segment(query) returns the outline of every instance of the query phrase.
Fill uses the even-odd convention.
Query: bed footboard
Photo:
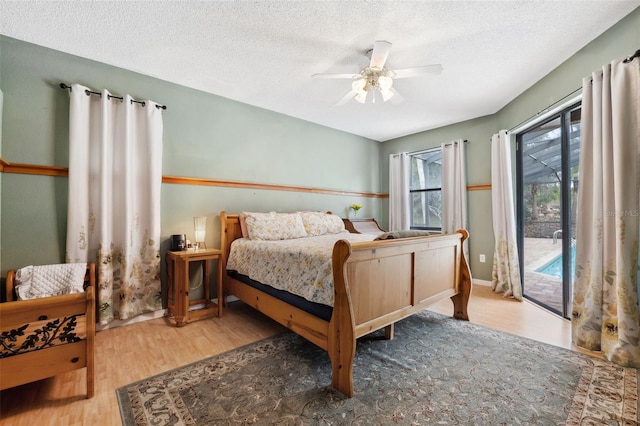
[[[333,253],[333,269],[335,293],[334,309],[329,329],[328,352],[332,362],[332,385],[346,395],[353,396],[352,367],[355,354],[356,339],[375,330],[387,327],[386,334],[390,338],[393,323],[427,307],[444,298],[450,297],[453,302],[453,316],[459,319],[468,320],[467,306],[471,290],[471,275],[462,248],[463,241],[469,237],[467,231],[461,229],[456,234],[350,244],[347,240],[337,241]]]

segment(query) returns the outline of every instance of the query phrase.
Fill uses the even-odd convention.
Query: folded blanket
[[[393,231],[384,233],[375,238],[375,240],[398,239],[402,238],[419,237],[432,235],[436,234],[429,231],[421,230],[402,230],[398,231]]]
[[[23,300],[54,296],[66,294],[84,292],[84,279],[86,271],[86,263],[73,263],[71,264],[65,264],[43,265],[35,266],[31,265],[20,269],[16,271],[15,288],[18,300]]]

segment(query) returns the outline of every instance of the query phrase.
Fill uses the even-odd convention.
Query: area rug
[[[638,375],[635,369],[623,368],[598,358],[507,334],[431,312],[425,311],[396,323],[394,340],[384,340],[382,333],[374,333],[358,341],[354,370],[355,397],[349,399],[331,388],[331,365],[326,353],[291,332],[283,334],[131,384],[116,391],[123,425],[326,424],[356,424],[537,425],[636,425],[638,421]]]

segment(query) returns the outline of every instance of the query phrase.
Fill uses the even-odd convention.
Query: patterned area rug
[[[478,425],[522,424],[531,425],[636,425],[638,421],[638,375],[636,370],[621,367],[597,358],[496,331],[430,312],[424,311],[396,324],[394,340],[384,340],[379,332],[359,339],[354,370],[355,396],[348,399],[330,387],[331,367],[326,353],[292,333],[286,333],[137,382],[117,390],[123,425],[303,424],[416,424]]]

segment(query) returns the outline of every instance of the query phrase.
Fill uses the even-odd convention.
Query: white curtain
[[[449,234],[454,233],[459,229],[468,229],[467,194],[466,164],[465,155],[465,145],[464,141],[460,139],[447,144],[442,144],[442,217],[442,232]],[[465,240],[463,248],[467,259],[469,259],[468,246],[468,241]]]
[[[154,102],[146,101],[144,106],[127,95],[120,100],[102,90],[101,96],[90,95],[86,87],[74,83],[70,92],[69,190],[66,258],[67,262],[95,261],[98,269],[98,321],[104,325],[114,319],[127,319],[143,313],[161,309],[161,290],[159,277],[160,199],[163,125],[161,112]]]
[[[493,260],[492,287],[494,291],[522,301],[522,290],[517,243],[513,196],[510,139],[507,130],[502,130],[492,136],[491,186],[493,226],[495,242]]]
[[[410,168],[410,159],[408,153],[404,152],[390,155],[389,168],[389,231],[404,230],[410,228],[411,219],[410,216],[410,197],[409,190]]]
[[[572,312],[572,340],[577,346],[592,350],[601,350],[606,358],[625,366],[640,368],[640,331],[638,269],[640,168],[640,58],[625,63],[621,60],[614,61],[583,80],[583,95],[581,129],[581,145],[577,218],[576,263]]]

